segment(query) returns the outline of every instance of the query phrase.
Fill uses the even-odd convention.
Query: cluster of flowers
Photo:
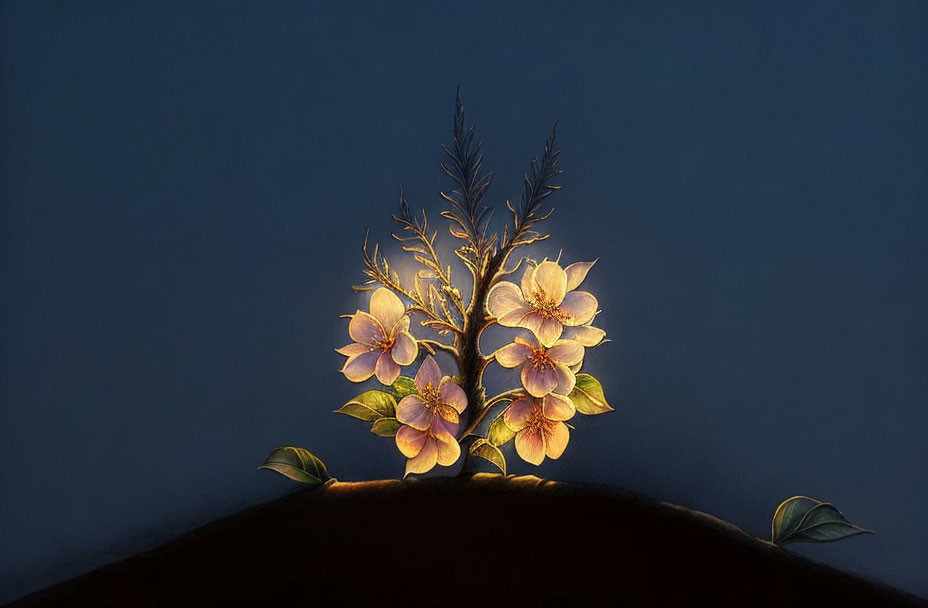
[[[495,284],[487,296],[486,309],[491,321],[501,326],[528,330],[490,356],[503,368],[520,369],[521,388],[510,391],[512,397],[501,418],[515,437],[515,448],[521,459],[538,466],[546,458],[558,459],[570,441],[567,422],[577,411],[571,397],[586,349],[604,342],[605,332],[590,325],[598,311],[598,302],[590,292],[577,290],[595,262],[578,262],[563,268],[555,261],[545,261],[527,268],[519,285],[504,280]],[[468,405],[465,391],[448,375],[443,374],[434,358],[427,354],[414,377],[415,391],[403,397],[396,408],[397,429],[394,442],[407,460],[407,473],[425,473],[436,465],[449,466],[460,458],[460,420]],[[410,333],[410,312],[399,297],[388,289],[381,287],[371,297],[370,312],[359,311],[349,317],[349,335],[354,342],[336,351],[347,357],[342,373],[354,383],[374,377],[383,385],[393,385],[403,368],[416,362],[421,344]]]

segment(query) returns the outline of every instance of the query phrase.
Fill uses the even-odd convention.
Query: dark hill
[[[475,477],[331,484],[301,492],[211,524],[163,546],[26,597],[13,606],[111,606],[119,608],[185,606],[276,606],[294,600],[305,606],[394,604],[417,605],[631,605],[844,606],[859,605],[900,606],[925,605],[921,600],[891,588],[805,560],[704,513],[606,488],[548,482],[532,477],[505,478],[480,474]]]

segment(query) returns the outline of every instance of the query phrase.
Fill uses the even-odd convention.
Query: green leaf
[[[576,375],[576,384],[569,396],[580,413],[587,415],[595,415],[615,411],[606,401],[602,387],[599,381],[595,379],[592,375],[584,373],[580,373]]]
[[[401,398],[411,394],[417,393],[417,388],[413,378],[403,376],[399,376],[393,383],[391,386],[392,390]]]
[[[501,446],[512,440],[517,432],[512,430],[505,424],[503,416],[506,410],[496,417],[491,424],[487,432],[487,440],[494,446]]]
[[[779,545],[797,542],[821,543],[834,541],[860,534],[873,532],[850,523],[834,505],[803,496],[794,496],[781,503],[775,512],[772,523],[772,542]]]
[[[324,464],[320,459],[304,448],[287,446],[275,448],[259,468],[272,470],[296,481],[317,485],[323,484],[330,479]]]
[[[371,432],[382,437],[394,437],[401,425],[395,417],[384,417],[375,420],[371,428]]]
[[[506,461],[500,449],[485,439],[481,438],[475,441],[469,449],[470,453],[488,461],[499,469],[503,475],[506,475]]]
[[[371,422],[383,417],[391,417],[395,416],[396,401],[390,393],[378,390],[369,390],[359,395],[334,412],[347,415],[366,421]]]

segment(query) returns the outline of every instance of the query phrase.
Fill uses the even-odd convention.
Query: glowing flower
[[[355,342],[335,351],[348,357],[342,370],[345,376],[353,382],[361,382],[375,375],[382,384],[390,385],[398,378],[402,366],[411,365],[416,359],[418,348],[416,341],[408,331],[410,324],[410,319],[401,300],[387,288],[379,288],[373,293],[370,303],[370,314],[359,310],[354,315],[350,315],[349,335]]]
[[[507,281],[500,282],[491,289],[487,298],[487,308],[500,325],[508,327],[521,327],[531,330],[545,347],[553,345],[561,335],[564,326],[581,326],[590,322],[597,312],[598,302],[592,294],[584,291],[573,291],[580,285],[595,262],[577,262],[563,270],[557,262],[544,261],[536,267],[528,267],[521,281],[521,287]]]
[[[549,348],[542,346],[533,335],[527,340],[517,336],[512,343],[501,348],[494,353],[497,362],[503,367],[510,368],[521,366],[521,379],[524,387],[533,397],[543,397],[551,392],[561,395],[567,395],[573,390],[575,383],[574,366],[579,370],[584,354],[584,347],[576,340],[558,340]]]
[[[558,459],[564,451],[569,441],[569,429],[563,421],[568,420],[576,414],[575,406],[569,399],[555,394],[550,394],[541,399],[526,397],[518,399],[511,404],[504,413],[504,422],[512,431],[516,431],[515,446],[518,455],[525,461],[535,465],[540,465],[546,456],[552,459]]]
[[[457,461],[460,455],[460,447],[455,437],[459,429],[459,416],[467,406],[466,393],[447,376],[442,376],[439,366],[429,355],[423,362],[414,379],[417,393],[403,397],[396,409],[397,420],[403,424],[397,432],[395,440],[400,452],[407,457],[406,474],[427,472],[437,464],[448,467]]]

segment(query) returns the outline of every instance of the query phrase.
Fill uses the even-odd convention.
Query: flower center
[[[548,424],[548,420],[544,416],[542,407],[536,405],[533,409],[528,421],[527,427],[532,432],[543,432],[546,428]]]
[[[555,367],[554,361],[551,358],[547,353],[545,349],[536,349],[538,350],[533,349],[531,354],[529,357],[529,362],[533,369],[551,367],[551,368]]]
[[[434,410],[437,412],[440,407],[443,403],[438,388],[429,383],[426,388],[420,391],[419,395],[426,409],[431,411]]]
[[[393,338],[387,338],[386,340],[376,342],[376,347],[381,350],[386,350],[390,348],[394,345],[395,341]]]
[[[545,318],[550,318],[559,320],[563,320],[566,316],[564,312],[560,308],[552,299],[546,297],[542,289],[532,293],[527,302],[533,312],[538,314]]]

